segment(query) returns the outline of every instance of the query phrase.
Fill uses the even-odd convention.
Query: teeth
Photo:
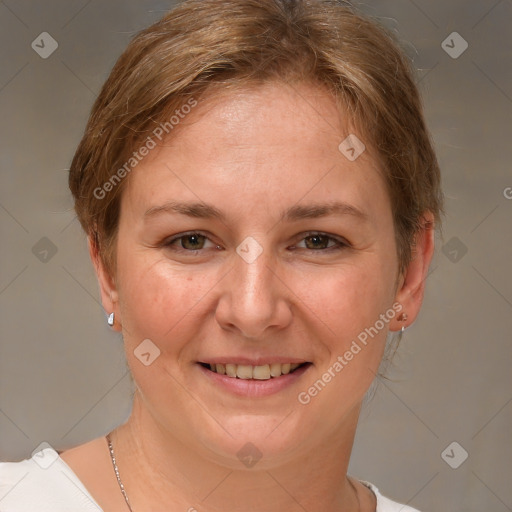
[[[256,366],[253,369],[253,379],[262,380],[267,380],[271,378],[270,370],[270,366],[267,364],[268,365]]]
[[[234,364],[226,364],[226,374],[230,377],[236,377],[237,375],[237,366]]]
[[[298,368],[301,364],[297,363],[283,363],[273,363],[257,366],[229,364],[210,364],[210,369],[215,372],[222,375],[226,375],[230,377],[248,380],[250,379],[259,380],[266,380],[288,374]]]
[[[273,377],[277,377],[281,375],[281,366],[283,366],[279,363],[272,363],[270,366],[270,375]]]
[[[237,369],[236,373],[238,378],[243,379],[252,379],[253,377],[253,367],[249,365],[237,365]]]

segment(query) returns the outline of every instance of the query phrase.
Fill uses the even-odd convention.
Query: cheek
[[[298,294],[307,306],[331,329],[338,339],[343,340],[357,335],[361,329],[374,324],[379,315],[389,308],[393,295],[391,275],[377,258],[372,255],[356,265],[348,265],[335,269],[327,269],[315,274],[303,275],[295,281],[301,284],[301,290]]]
[[[386,284],[386,278],[378,266],[368,266],[361,268],[352,268],[346,272],[339,272],[335,279],[327,278],[323,281],[317,281],[315,296],[311,295],[309,305],[316,305],[315,314],[319,317],[317,333],[326,333],[317,340],[324,348],[322,357],[310,379],[297,398],[300,404],[312,407],[313,415],[321,416],[326,408],[331,411],[329,422],[334,426],[338,424],[344,415],[361,401],[378,372],[379,367],[385,347],[389,323],[395,313],[392,307],[392,296]]]
[[[325,333],[319,341],[325,346],[325,355],[318,370],[322,374],[330,369],[338,378],[334,379],[327,374],[326,379],[336,381],[330,388],[341,396],[359,397],[365,392],[377,372],[385,346],[390,322],[396,313],[393,307],[393,260],[388,262],[375,255],[368,255],[361,264],[348,266],[330,273],[326,272],[321,280],[317,274],[316,279],[310,278],[306,283],[312,291],[303,297],[304,303],[308,305],[318,318],[317,324],[320,332]],[[331,368],[335,361],[339,363],[336,368]]]
[[[173,347],[178,347],[180,335],[192,327],[195,312],[200,310],[202,302],[208,295],[208,291],[214,287],[215,281],[210,273],[173,268],[165,258],[151,258],[148,253],[131,254],[126,251],[119,255],[118,266],[121,318],[125,335],[125,340],[128,345],[139,343],[141,339],[149,338],[163,349],[168,349],[166,340],[173,339]]]
[[[215,293],[215,287],[223,274],[220,268],[190,267],[174,267],[163,257],[155,259],[147,254],[124,250],[119,252],[118,267],[121,319],[126,332],[135,334],[136,338],[152,337],[163,341],[178,325],[181,332],[196,321],[205,308],[212,307],[211,299],[219,300]],[[280,277],[291,291],[288,301],[296,304],[298,317],[293,321],[319,322],[319,332],[330,333],[340,342],[355,337],[363,329],[374,324],[379,315],[389,306],[391,281],[385,264],[372,254],[355,264],[348,264],[337,267],[289,269],[282,270]]]

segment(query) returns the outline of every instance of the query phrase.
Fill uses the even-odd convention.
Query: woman
[[[84,135],[72,162],[69,181],[78,217],[87,235],[109,325],[123,335],[127,359],[136,387],[130,420],[105,436],[58,454],[49,447],[25,462],[0,464],[1,510],[145,511],[413,511],[384,497],[375,485],[349,477],[347,470],[362,401],[383,359],[389,333],[404,331],[418,316],[442,205],[439,172],[409,65],[391,37],[378,26],[334,0],[188,0],[135,37],[116,64],[95,103]]]

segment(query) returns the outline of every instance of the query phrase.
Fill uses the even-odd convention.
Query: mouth
[[[224,364],[220,363],[211,364],[211,363],[200,362],[199,364],[211,372],[236,379],[249,380],[258,380],[262,381],[276,379],[285,375],[291,374],[303,367],[311,365],[311,362],[295,363],[271,363],[255,366],[243,364],[236,364],[228,363]]]

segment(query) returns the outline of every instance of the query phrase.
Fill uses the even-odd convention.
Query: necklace
[[[110,455],[114,470],[121,492],[125,499],[127,505],[130,512],[133,512],[126,492],[123,484],[121,480],[115,457],[114,451],[109,432],[106,437],[108,444]],[[353,489],[355,491],[358,503],[358,510],[361,511],[361,504],[359,499],[359,495],[354,485],[349,478],[349,483]]]
[[[129,510],[133,512],[133,511],[130,505],[128,497],[123,484],[120,477],[119,471],[117,466],[114,452],[112,442],[110,436],[110,432],[106,437],[108,444],[110,454],[114,470],[121,492],[124,497]]]

